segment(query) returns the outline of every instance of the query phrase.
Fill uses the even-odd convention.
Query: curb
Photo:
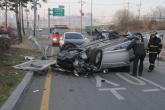
[[[0,110],[18,110],[16,108],[19,103],[23,97],[25,92],[29,85],[31,81],[33,76],[33,72],[27,72],[25,76],[18,86],[16,88],[12,93],[7,100],[2,106]]]

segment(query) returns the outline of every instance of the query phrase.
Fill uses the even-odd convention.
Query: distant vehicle
[[[101,32],[102,28],[101,30],[101,26],[85,26],[85,32],[89,35],[90,35],[92,31],[92,35],[98,34],[94,31],[97,30],[99,32]]]
[[[89,42],[89,40],[80,33],[78,32],[65,32],[64,34],[60,39],[60,48],[62,48],[64,44],[68,44],[72,45],[72,44],[76,45],[80,45],[84,43]]]
[[[51,35],[52,41],[52,45],[56,45],[59,46],[59,43],[60,39],[64,33],[65,32],[67,32],[69,28],[65,25],[56,25],[52,28],[51,29]]]
[[[0,34],[7,34],[11,42],[12,43],[16,43],[14,42],[18,41],[18,34],[16,28],[9,26],[5,27],[7,26],[0,26]]]

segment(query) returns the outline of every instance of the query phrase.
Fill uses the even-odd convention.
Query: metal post
[[[92,35],[93,27],[92,29],[93,25],[93,0],[91,0],[91,37]]]
[[[48,8],[48,25],[49,35],[49,39],[50,37],[51,32],[50,27],[50,8]]]
[[[8,24],[7,19],[7,15],[8,11],[7,10],[7,0],[5,0],[5,6],[6,4],[5,11],[5,26],[7,27]]]
[[[128,5],[127,9],[128,7],[127,18],[128,16],[127,21],[127,25],[128,27],[127,26],[128,31],[127,32],[129,31],[129,22],[128,24],[129,20],[129,11],[130,5],[129,7],[130,3],[129,0],[128,0],[128,4],[126,5]]]
[[[70,2],[69,4],[69,27],[70,25]]]
[[[37,0],[32,1],[34,2],[34,25],[33,36],[36,36],[36,15],[37,11],[36,13],[37,9]]]
[[[81,34],[82,32],[82,0],[81,1]]]

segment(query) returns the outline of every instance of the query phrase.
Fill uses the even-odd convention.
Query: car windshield
[[[65,36],[66,39],[83,39],[82,35],[78,33],[66,33]]]

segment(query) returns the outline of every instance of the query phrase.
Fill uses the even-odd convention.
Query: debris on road
[[[39,90],[34,90],[33,93],[39,92]]]
[[[14,68],[22,70],[31,71],[39,71],[43,70],[47,68],[51,65],[55,64],[57,62],[54,60],[31,60],[17,65],[15,66],[14,67]]]

